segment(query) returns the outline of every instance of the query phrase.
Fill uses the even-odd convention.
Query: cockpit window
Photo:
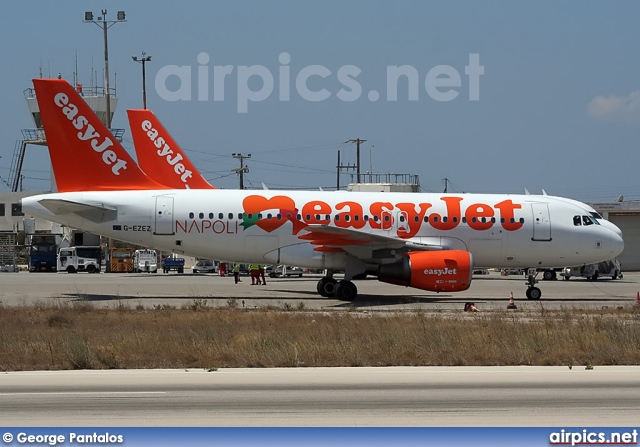
[[[581,216],[574,216],[573,220],[574,226],[581,226],[582,224]]]
[[[585,225],[585,226],[594,224],[593,220],[588,216],[584,215],[586,216],[582,216],[583,225]]]
[[[594,211],[593,211],[589,213],[591,214],[592,219],[596,225],[600,225],[599,219],[600,220],[604,218],[598,213]]]

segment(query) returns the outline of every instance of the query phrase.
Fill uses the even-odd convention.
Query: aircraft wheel
[[[335,288],[335,295],[337,299],[344,301],[351,301],[355,299],[357,295],[357,288],[354,283],[350,281],[343,280],[338,282]]]
[[[337,282],[335,279],[328,277],[324,277],[318,281],[317,286],[317,291],[321,296],[326,297],[330,297],[334,296],[336,286]]]
[[[535,287],[531,287],[527,289],[526,294],[527,298],[533,300],[539,300],[541,296],[541,291],[539,288]]]
[[[555,271],[551,270],[545,270],[543,274],[543,279],[546,280],[552,280],[556,279],[556,276]]]

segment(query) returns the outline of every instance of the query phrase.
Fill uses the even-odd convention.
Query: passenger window
[[[229,220],[233,219],[233,213],[228,213],[228,219],[231,219]]]
[[[223,213],[219,213],[218,216],[219,219],[223,219],[224,218],[224,214]]]
[[[192,219],[194,218],[194,213],[192,212],[189,213],[189,218]]]
[[[574,216],[573,220],[574,226],[581,226],[581,216]]]
[[[389,215],[385,215],[384,217],[384,221],[387,222],[391,221],[390,220],[390,216]]]
[[[445,223],[448,221],[448,217],[447,216],[443,216],[442,218],[442,222]]]
[[[273,214],[269,213],[267,215],[267,220],[271,220],[273,216],[271,215]]]
[[[214,213],[209,213],[209,219],[213,219],[214,217]]]
[[[199,213],[199,218],[202,219],[204,218],[204,213]]]
[[[401,215],[399,220],[401,221],[399,222],[404,222],[405,220],[405,219],[404,215]]]

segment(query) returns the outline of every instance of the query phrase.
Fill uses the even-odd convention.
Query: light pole
[[[107,30],[116,23],[126,21],[126,15],[124,11],[118,11],[116,20],[107,21],[106,19],[107,9],[101,10],[102,16],[99,16],[95,21],[92,11],[85,12],[84,23],[93,23],[102,28],[103,29],[104,43],[105,71],[104,75],[105,79],[106,114],[107,115],[105,124],[108,129],[111,130],[111,110],[110,101],[109,78],[108,51],[108,35]]]
[[[360,147],[361,143],[363,143],[367,141],[359,138],[355,139],[350,139],[345,141],[345,143],[354,143],[356,144],[357,152],[357,159],[356,163],[357,167],[357,183],[360,183],[361,179],[360,174],[361,170],[360,169]]]
[[[231,170],[239,174],[239,185],[241,190],[244,189],[244,173],[249,172],[249,167],[244,165],[244,159],[248,159],[251,158],[251,154],[244,155],[240,153],[232,153],[232,157],[240,160],[240,168]]]
[[[141,59],[136,56],[132,56],[132,59],[137,62],[141,63],[142,67],[142,78],[143,90],[142,88],[143,94],[143,109],[147,109],[146,100],[146,80],[145,67],[145,63],[151,61],[151,56],[146,56],[146,52],[142,51],[142,55]]]

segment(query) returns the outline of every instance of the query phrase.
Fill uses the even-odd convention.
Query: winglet
[[[127,111],[139,165],[145,173],[158,182],[177,189],[211,189],[215,188],[205,180],[164,127],[151,111],[145,110],[131,110]]]
[[[33,83],[49,149],[52,166],[58,190],[62,192],[78,191],[162,189],[168,188],[149,179],[140,169],[132,158],[113,136],[82,98],[66,80],[52,79],[34,79]]]

